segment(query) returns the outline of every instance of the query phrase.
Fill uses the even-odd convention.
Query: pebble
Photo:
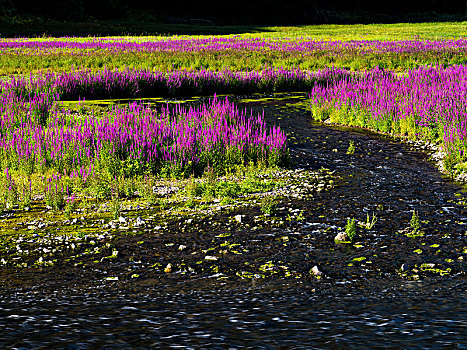
[[[141,217],[137,217],[135,224],[135,226],[141,226],[145,224],[145,222]]]
[[[318,266],[316,264],[311,270],[312,273],[316,276],[322,276],[323,274],[323,272],[319,270]]]
[[[117,277],[106,277],[105,280],[110,281],[118,281],[119,278]]]
[[[172,266],[169,262],[164,270],[165,273],[171,273],[172,271]]]
[[[340,232],[335,236],[334,240],[339,242],[346,241],[348,240],[348,236],[346,232]]]

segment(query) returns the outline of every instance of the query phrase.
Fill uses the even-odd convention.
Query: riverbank
[[[233,289],[253,285],[301,285],[317,290],[342,285],[365,285],[369,290],[390,281],[455,281],[465,284],[467,249],[465,197],[460,186],[443,178],[425,154],[395,140],[359,130],[330,127],[312,123],[301,98],[269,100],[250,101],[242,105],[257,112],[264,108],[268,123],[277,123],[288,133],[293,169],[282,171],[289,197],[276,193],[268,215],[267,205],[256,195],[240,200],[245,203],[239,206],[199,200],[196,210],[184,205],[173,211],[145,208],[128,202],[118,221],[110,219],[110,211],[92,215],[79,214],[63,227],[64,218],[49,219],[32,223],[19,217],[4,218],[10,223],[22,221],[15,232],[16,241],[31,226],[43,225],[39,232],[53,232],[54,240],[46,243],[31,255],[36,263],[40,256],[36,254],[50,254],[56,246],[68,247],[66,251],[52,253],[55,257],[44,256],[41,264],[30,267],[8,265],[0,267],[3,291],[49,290],[87,288],[150,288],[159,292],[181,290]],[[352,243],[336,243],[335,238],[353,217],[356,223],[357,237]],[[59,226],[64,232],[82,231],[80,248],[75,242],[62,240],[65,235],[56,233]],[[17,243],[21,251],[26,250],[27,239]],[[55,215],[43,208],[34,215]],[[17,247],[13,243],[12,257],[16,257]],[[413,224],[414,212],[418,221],[418,229]],[[348,152],[351,140],[354,146],[353,153]],[[319,172],[318,181],[312,180]]]

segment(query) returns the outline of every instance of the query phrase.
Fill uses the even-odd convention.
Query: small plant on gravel
[[[277,209],[277,201],[271,196],[266,196],[261,200],[260,207],[260,208],[263,213],[263,214],[274,215]]]
[[[76,210],[77,206],[76,198],[74,194],[72,196],[66,199],[66,201],[64,209],[64,214],[67,219],[70,219],[73,212]]]
[[[5,208],[9,209],[18,203],[18,190],[17,185],[11,175],[8,168],[6,168],[5,173],[2,179],[1,191],[2,201]]]
[[[214,168],[210,166],[207,166],[205,170],[204,175],[205,180],[203,192],[204,197],[208,198],[208,199],[216,197],[217,177]]]
[[[168,208],[169,206],[169,202],[167,198],[158,198],[157,203],[158,204],[161,211],[162,211]]]
[[[304,221],[305,219],[304,215],[302,214],[305,212],[301,211],[300,211],[298,215],[296,217],[296,221]]]
[[[412,216],[410,223],[410,226],[412,230],[412,234],[416,235],[417,234],[419,233],[421,227],[418,212],[414,211],[413,209]]]
[[[346,153],[349,155],[350,155],[354,154],[355,150],[355,146],[353,141],[351,140],[350,139],[349,146]]]
[[[241,188],[237,182],[226,182],[224,181],[217,184],[217,186],[216,191],[218,196],[222,198],[237,198],[241,192]]]
[[[234,200],[230,197],[224,197],[220,200],[220,204],[223,205],[228,205],[234,203]]]
[[[148,201],[149,205],[150,204],[156,203],[157,197],[154,191],[154,184],[152,178],[146,175],[140,179],[137,184],[137,190],[139,195],[143,198]]]
[[[121,203],[119,198],[117,197],[119,196],[115,196],[110,203],[110,211],[113,219],[115,219],[115,220],[119,218],[121,213]]]
[[[125,184],[123,188],[124,194],[126,198],[133,198],[138,188],[137,184],[134,177],[130,177],[126,178],[123,178],[122,183],[124,183]]]
[[[45,204],[49,207],[56,211],[63,209],[65,205],[65,190],[63,185],[62,180],[60,175],[53,175],[52,177],[45,180],[45,185],[44,194]]]
[[[365,228],[368,230],[371,230],[374,226],[377,220],[377,218],[375,214],[374,215],[374,211],[370,220],[370,217],[368,212],[367,215],[366,221],[363,226]]]
[[[194,197],[191,197],[187,199],[184,204],[185,207],[188,208],[192,209],[196,207],[196,203],[193,198]]]
[[[20,208],[24,209],[31,206],[32,198],[32,183],[30,179],[29,179],[27,183],[22,183],[20,187],[21,189]]]
[[[257,167],[256,169],[251,162],[248,166],[243,168],[243,180],[239,184],[242,193],[246,194],[250,193],[263,192],[269,191],[275,188],[278,184],[277,182],[263,178],[261,177],[259,172]]]
[[[186,185],[185,190],[186,194],[189,196],[194,197],[198,197],[202,196],[204,191],[204,187],[202,183],[198,182],[192,177],[190,177]]]
[[[355,218],[349,219],[348,217],[347,222],[345,229],[345,232],[348,238],[348,241],[353,242],[353,241],[356,236],[356,227]]]

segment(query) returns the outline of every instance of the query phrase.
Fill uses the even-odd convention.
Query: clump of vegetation
[[[9,209],[18,204],[18,187],[15,180],[13,178],[9,169],[6,168],[0,179],[1,183],[1,204],[4,208]]]
[[[23,209],[28,208],[31,206],[32,200],[32,182],[30,178],[20,184],[20,208]]]
[[[65,190],[65,189],[60,175],[52,175],[52,177],[45,179],[44,198],[46,205],[56,211],[63,209],[65,206],[65,192],[69,192]]]
[[[187,188],[189,195],[209,198],[233,198],[269,185],[251,175],[246,181],[219,180],[220,176],[226,175],[247,164],[252,167],[273,168],[288,163],[285,133],[278,127],[268,127],[263,117],[249,118],[230,101],[215,98],[206,105],[190,108],[163,109],[160,113],[141,103],[134,103],[124,107],[115,108],[102,114],[94,113],[77,117],[75,113],[57,110],[49,114],[46,121],[36,118],[34,106],[46,103],[50,108],[58,97],[49,91],[29,91],[32,87],[24,87],[26,91],[13,87],[11,92],[5,85],[5,95],[0,94],[0,105],[15,106],[14,110],[9,110],[2,116],[0,158],[0,168],[5,169],[0,194],[3,206],[9,208],[21,202],[22,207],[28,206],[34,196],[42,195],[46,205],[58,211],[65,207],[65,197],[73,194],[85,201],[92,198],[98,201],[109,201],[115,197],[124,198],[144,197],[150,204],[159,200],[154,192],[155,179],[183,179],[189,176],[204,178],[201,182],[190,181]],[[19,199],[18,180],[27,178],[33,183],[28,188],[23,186],[23,198]],[[79,113],[89,113],[84,109]]]
[[[121,215],[122,206],[121,201],[118,197],[119,196],[116,196],[111,200],[110,205],[110,212],[113,219],[118,219]]]
[[[350,139],[349,146],[346,153],[349,155],[350,155],[354,154],[355,150],[355,146],[353,140],[351,140]]]
[[[208,198],[209,199],[217,197],[218,189],[220,184],[223,184],[217,182],[217,177],[214,168],[208,165],[205,170],[204,173],[204,177],[205,181],[204,182],[203,193],[204,197]]]
[[[157,202],[157,198],[158,198],[155,192],[154,191],[154,180],[151,176],[145,175],[138,180],[136,184],[137,190],[139,195],[146,200],[149,204],[153,204]]]
[[[332,123],[369,129],[379,132],[402,136],[414,140],[427,141],[433,144],[441,144],[444,152],[443,165],[445,170],[452,175],[463,172],[467,168],[464,164],[467,160],[467,148],[465,142],[467,131],[465,127],[459,127],[458,116],[464,115],[466,107],[463,79],[467,74],[467,67],[465,65],[441,66],[412,69],[402,76],[393,71],[383,70],[377,67],[348,77],[339,77],[332,83],[325,86],[316,83],[310,93],[311,104],[320,107],[312,107],[313,117],[318,120],[329,119]],[[349,155],[356,150],[351,143],[348,150]],[[375,93],[381,98],[371,99],[367,97]]]
[[[247,194],[269,191],[277,187],[279,183],[262,177],[259,172],[252,163],[247,166],[237,166],[234,174],[228,174],[222,179],[216,175],[212,168],[208,167],[202,178],[197,179],[190,177],[185,187],[185,194],[190,197],[202,197],[209,200],[214,199],[219,199],[225,204],[229,203],[234,199]]]
[[[345,232],[348,241],[353,242],[357,234],[355,218],[350,219],[349,217],[347,220],[347,223],[345,227]]]
[[[77,208],[77,201],[75,195],[72,195],[72,196],[66,199],[66,201],[64,209],[64,213],[67,218],[70,218],[72,214]]]
[[[374,212],[373,213],[371,219],[369,213],[367,213],[366,221],[363,225],[364,228],[368,230],[371,230],[374,226],[376,224],[377,218]]]
[[[357,234],[355,218],[350,219],[349,217],[347,221],[344,231],[337,234],[334,239],[336,243],[352,243],[354,240]]]
[[[259,34],[260,38],[251,35],[234,41],[225,37],[219,37],[214,41],[201,41],[195,37],[176,40],[143,40],[138,37],[127,37],[112,41],[72,37],[58,41],[52,38],[9,40],[3,44],[0,60],[0,75],[36,73],[46,66],[52,71],[70,71],[70,61],[77,67],[89,67],[93,72],[105,66],[109,69],[129,67],[157,70],[161,72],[176,71],[197,71],[208,68],[214,71],[219,71],[226,67],[233,71],[258,70],[263,69],[265,65],[281,69],[299,69],[311,71],[317,71],[331,66],[356,70],[367,70],[377,66],[401,71],[428,64],[433,65],[462,64],[464,60],[464,41],[448,40],[450,48],[444,51],[445,41],[438,42],[439,37],[457,39],[465,34],[464,26],[460,23],[428,23],[406,24],[396,28],[388,25],[358,26],[347,26],[337,32],[335,26],[304,26],[287,28],[281,27],[271,27]],[[213,89],[211,84],[200,81],[191,86],[194,94]],[[150,83],[135,84],[133,91],[142,90],[141,93],[154,90]],[[122,85],[115,85],[112,97],[122,95]],[[278,38],[282,39],[287,48],[286,55],[281,45],[277,45]],[[294,82],[285,81],[282,85],[294,88]],[[419,31],[420,41],[413,40],[415,31]],[[393,45],[385,45],[379,40],[388,41],[393,41]],[[86,40],[86,51],[79,45]],[[252,90],[255,86],[247,85],[242,88]],[[277,89],[281,84],[270,84]],[[314,48],[303,50],[309,45]],[[437,40],[427,42],[422,39]],[[284,37],[301,39],[283,39]],[[136,40],[139,45],[132,45]],[[17,54],[24,51],[28,54]],[[258,83],[257,90],[262,86]]]
[[[278,203],[276,199],[274,197],[270,196],[267,196],[263,197],[260,204],[260,208],[264,215],[265,214],[270,215],[274,215],[277,209],[277,205]]]
[[[204,191],[204,184],[201,182],[196,181],[193,177],[190,177],[185,187],[185,191],[188,196],[193,197],[199,197],[203,195]]]
[[[411,219],[410,223],[411,231],[412,229],[412,234],[415,235],[419,234],[421,226],[420,223],[419,216],[417,211],[413,210]]]

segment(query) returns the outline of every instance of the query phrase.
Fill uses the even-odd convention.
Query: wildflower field
[[[450,172],[462,170],[467,159],[465,139],[466,133],[467,41],[456,26],[442,28],[457,28],[457,37],[442,36],[423,40],[411,38],[407,29],[402,40],[357,40],[319,40],[292,32],[288,38],[279,30],[273,35],[200,36],[196,37],[22,38],[0,40],[1,92],[0,96],[2,192],[3,204],[8,207],[26,203],[38,193],[60,192],[60,196],[71,196],[94,183],[98,188],[95,197],[110,198],[115,190],[109,185],[117,179],[151,176],[185,177],[202,175],[206,168],[213,168],[217,174],[224,174],[239,166],[251,163],[272,167],[287,164],[288,158],[286,134],[277,126],[267,126],[261,115],[248,115],[224,98],[214,98],[200,107],[154,109],[139,102],[98,111],[67,108],[63,101],[126,98],[175,97],[223,94],[242,94],[299,91],[309,92],[312,117],[317,120],[361,127],[441,144],[446,154],[444,167]]]

